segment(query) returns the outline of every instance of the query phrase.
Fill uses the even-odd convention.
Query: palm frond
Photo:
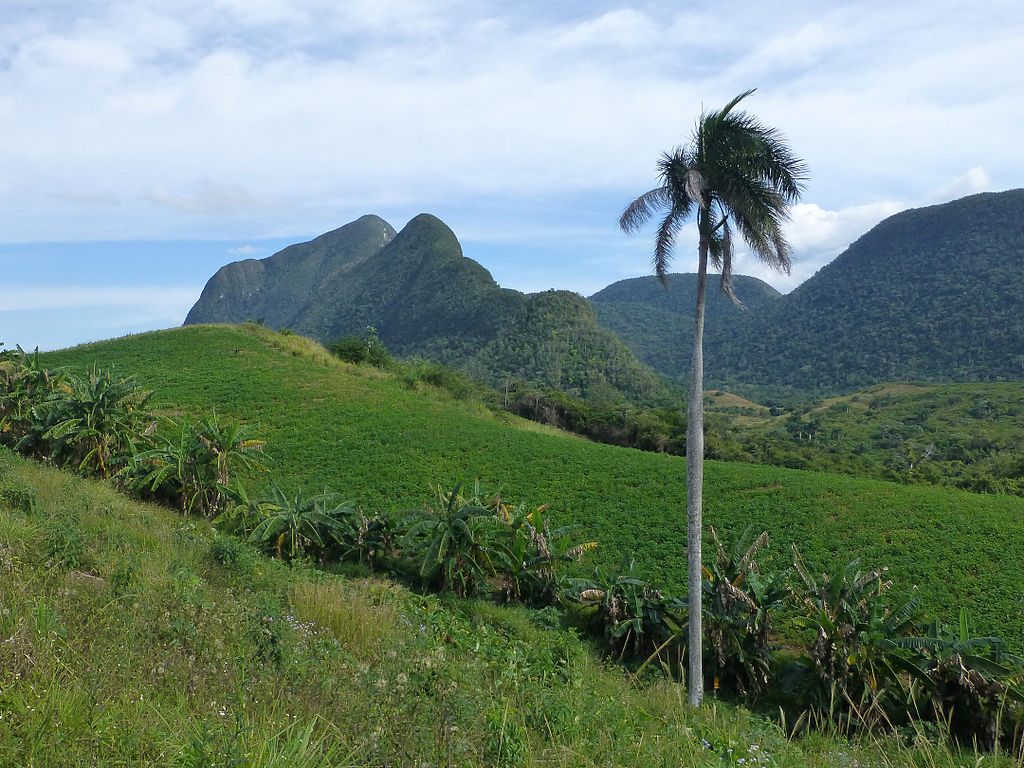
[[[622,230],[628,233],[636,232],[645,224],[656,211],[671,204],[671,196],[669,190],[664,187],[658,187],[641,195],[628,206],[619,218],[619,225]]]
[[[680,215],[678,209],[673,208],[666,215],[659,226],[656,238],[653,265],[655,273],[661,282],[665,284],[667,280],[668,271],[672,256],[677,232],[682,223],[684,216]]]
[[[736,306],[743,307],[741,300],[736,296],[733,286],[733,246],[731,228],[728,221],[728,215],[722,219],[722,229],[720,253],[720,290]]]

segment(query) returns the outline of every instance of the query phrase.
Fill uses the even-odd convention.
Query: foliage
[[[215,412],[194,423],[187,417],[177,420],[165,418],[160,428],[150,439],[151,446],[132,455],[119,475],[120,482],[129,490],[176,507],[185,512],[214,517],[226,511],[238,494],[236,479],[239,471],[265,471],[265,467],[257,460],[265,445],[263,441],[252,438],[248,427],[238,422],[221,420]]]
[[[881,749],[833,740],[791,742],[766,721],[726,705],[704,712],[688,712],[667,685],[639,689],[597,661],[571,632],[539,629],[525,610],[419,597],[387,581],[343,579],[279,565],[259,555],[244,571],[240,562],[223,569],[207,555],[213,534],[207,522],[195,518],[188,538],[173,533],[181,520],[170,511],[135,504],[102,487],[25,462],[0,449],[0,477],[36,489],[46,518],[73,507],[81,510],[81,529],[101,578],[123,557],[135,557],[140,566],[132,587],[133,600],[115,599],[99,584],[72,581],[66,572],[55,573],[29,538],[8,535],[23,513],[0,506],[0,553],[12,552],[0,583],[0,663],[6,674],[0,704],[0,762],[6,765],[58,765],[69,768],[103,765],[230,765],[232,759],[251,767],[445,764],[481,768],[526,746],[526,761],[562,768],[583,764],[637,766],[703,763],[707,753],[696,734],[714,744],[739,743],[771,754],[778,768],[833,765],[844,752],[864,762],[882,755]],[[205,577],[199,587],[209,607],[190,615],[187,646],[171,639],[171,625],[181,617],[184,605],[172,590],[171,561]],[[251,630],[266,617],[281,628],[272,643]],[[278,595],[274,605],[254,599],[254,591]],[[956,765],[951,754],[940,768]]]
[[[451,591],[460,596],[474,595],[486,591],[488,579],[497,575],[499,569],[503,570],[513,565],[512,554],[503,535],[503,527],[494,510],[482,497],[479,485],[475,484],[470,495],[464,495],[461,482],[450,491],[438,491],[438,509],[428,506],[411,512],[401,544],[419,564],[419,576],[443,591]]]
[[[497,499],[495,515],[507,527],[509,562],[507,597],[535,606],[552,605],[557,602],[562,584],[560,569],[566,564],[580,562],[585,554],[597,549],[597,541],[576,542],[574,536],[575,528],[568,526],[553,529],[546,514],[549,505],[543,505],[530,509],[524,502],[514,506]]]
[[[726,550],[713,527],[709,530],[716,549],[714,560],[704,568],[704,624],[707,641],[705,649],[707,674],[712,680],[712,688],[717,692],[721,686],[734,686],[739,695],[755,701],[772,683],[773,665],[772,651],[773,613],[780,607],[787,592],[786,586],[787,572],[764,575],[755,559],[768,542],[767,531],[753,540],[751,527],[738,538],[732,550]]]
[[[393,358],[379,337],[375,328],[370,326],[360,335],[351,335],[342,337],[327,345],[328,350],[342,360],[357,364],[368,364],[380,368],[388,368],[393,362]]]
[[[33,431],[42,432],[36,450],[61,465],[69,464],[81,472],[105,478],[111,476],[133,451],[136,442],[150,419],[146,406],[151,394],[143,389],[131,378],[117,378],[109,371],[93,366],[83,379],[68,373],[38,406],[33,408]],[[27,435],[15,446],[20,449],[30,439]]]
[[[616,572],[609,574],[596,569],[590,578],[569,579],[563,598],[590,613],[600,627],[609,650],[621,657],[626,655],[643,657],[660,652],[670,643],[679,643],[686,624],[685,602],[665,597],[660,591],[638,575],[633,559],[624,559]]]
[[[892,584],[884,579],[885,569],[862,572],[859,557],[830,573],[816,577],[808,570],[794,545],[794,568],[800,579],[793,587],[793,596],[802,612],[795,624],[814,633],[808,652],[814,681],[810,693],[811,705],[839,718],[843,713],[860,724],[869,726],[888,721],[888,713],[892,710],[890,697],[902,695],[903,673],[918,675],[918,668],[909,662],[904,646],[896,641],[912,631],[920,600],[913,598],[890,606],[883,596]]]
[[[971,636],[967,609],[961,609],[959,625],[951,627],[934,619],[926,625],[924,634],[896,641],[901,646],[915,653],[917,663],[927,677],[924,689],[931,709],[924,714],[948,724],[952,735],[964,740],[977,739],[990,748],[1008,736],[1014,736],[1013,728],[1024,721],[1024,659],[1006,652],[999,638],[988,636]]]
[[[64,387],[63,377],[47,369],[42,363],[38,349],[30,356],[19,346],[14,350],[0,351],[0,444],[10,447],[19,446],[18,450],[37,457],[43,450],[43,434],[45,430],[36,410],[57,390]]]
[[[300,493],[288,494],[272,479],[270,496],[258,503],[262,516],[249,534],[248,540],[273,553],[277,558],[293,560],[306,554],[315,555],[322,552],[329,546],[332,539],[343,527],[345,518],[354,514],[354,506],[349,502],[339,501],[339,495],[326,491],[307,498]]]
[[[848,473],[907,483],[944,485],[979,492],[1024,495],[1024,384],[1006,382],[990,384],[949,384],[931,385],[900,383],[877,386],[846,396],[797,406],[776,418],[764,418],[765,414],[729,416],[727,441],[733,445],[732,457],[754,462]]]
[[[588,555],[586,568],[565,563],[569,575],[584,575],[594,568],[612,569],[630,552],[642,574],[670,595],[685,593],[685,527],[678,517],[680,459],[667,455],[625,450],[546,429],[506,414],[492,415],[473,403],[412,391],[391,374],[342,364],[316,347],[279,349],[280,336],[264,328],[191,327],[135,336],[40,356],[45,366],[82,371],[94,362],[135,375],[161,405],[195,417],[214,410],[224,419],[246,420],[267,443],[267,459],[285,492],[331,487],[360,504],[368,517],[423,504],[423,489],[469,475],[517,502],[552,505],[544,515],[554,528],[573,526],[578,541],[599,540],[601,547]],[[771,531],[774,541],[797,543],[806,560],[827,573],[846,563],[854,551],[867,563],[885,563],[902,597],[915,584],[923,612],[954,624],[962,607],[968,607],[981,633],[1004,636],[1009,651],[1023,652],[1024,620],[1017,597],[1024,592],[1024,572],[1004,565],[1024,559],[1024,537],[1018,499],[751,464],[708,461],[704,490],[713,501],[707,521],[725,536],[751,527]],[[259,499],[268,490],[269,476],[253,477],[252,496]],[[205,350],[197,363],[195,349]]]

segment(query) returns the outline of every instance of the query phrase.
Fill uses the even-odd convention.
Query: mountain
[[[271,327],[285,327],[296,323],[303,314],[316,314],[315,307],[310,307],[319,291],[341,291],[349,281],[350,273],[393,239],[397,233],[387,222],[376,216],[369,215],[336,230],[324,234],[309,242],[290,246],[266,259],[248,259],[225,265],[209,280],[197,302],[186,316],[186,324],[262,319]]]
[[[307,243],[293,245],[262,261],[248,260],[223,266],[211,279],[184,323],[238,322],[260,318],[270,327],[289,329],[325,342],[374,327],[387,347],[398,356],[422,356],[456,366],[497,387],[514,378],[578,395],[664,401],[670,390],[658,375],[638,361],[613,332],[600,326],[592,306],[582,296],[566,291],[551,291],[528,295],[500,287],[485,268],[465,256],[455,235],[440,219],[422,213],[398,233],[382,219],[369,215]]]
[[[720,328],[708,337],[710,378],[725,383],[779,384],[803,391],[850,391],[867,385],[894,380],[983,381],[1024,380],[1024,189],[980,194],[943,204],[904,212],[885,219],[790,294],[723,334]]]
[[[707,383],[762,397],[835,394],[894,380],[957,381],[1024,380],[1024,189],[975,195],[941,205],[906,211],[885,219],[790,294],[781,297],[759,281],[737,277],[737,291],[748,307],[745,312],[729,306],[709,279],[704,371]],[[660,289],[654,277],[621,282],[590,297],[602,323],[618,333],[639,358],[676,382],[688,375],[695,275],[673,276],[670,292]]]
[[[608,286],[590,297],[600,323],[618,334],[637,357],[670,379],[680,379],[688,374],[692,349],[693,318],[695,306],[697,274],[670,274],[665,285],[655,276],[626,279]],[[755,313],[782,296],[779,292],[759,279],[745,276],[735,276],[734,289],[743,306],[737,306],[719,291],[714,276],[709,276],[705,313],[706,333],[726,328],[743,319],[746,313]]]

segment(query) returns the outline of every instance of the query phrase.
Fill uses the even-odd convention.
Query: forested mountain
[[[422,356],[459,367],[486,382],[499,387],[513,378],[587,397],[663,400],[668,396],[668,386],[651,370],[639,362],[614,333],[598,325],[592,306],[580,296],[563,290],[529,295],[500,287],[480,264],[465,257],[453,232],[436,217],[421,213],[398,234],[382,219],[370,215],[307,243],[294,245],[262,261],[248,260],[225,266],[211,279],[185,322],[238,322],[262,318],[270,327],[285,327],[323,341],[360,333],[373,326],[387,347],[398,356]]]
[[[788,393],[806,395],[848,392],[880,382],[897,380],[960,381],[1024,380],[1024,189],[971,196],[945,204],[902,212],[879,223],[827,266],[788,295],[773,299],[750,291],[749,283],[736,281],[748,309],[745,313],[726,306],[709,278],[708,316],[704,347],[706,380],[711,384],[759,395]],[[693,300],[695,275],[678,277],[667,295],[651,277],[648,292],[628,291],[628,280],[592,296],[601,322],[616,330],[641,359],[676,381],[687,375],[691,324],[686,315]],[[644,308],[610,309],[609,291],[620,289]],[[670,309],[678,301],[686,312],[681,320],[673,320]]]
[[[666,285],[653,276],[628,279],[614,283],[589,297],[601,324],[617,333],[638,358],[671,379],[678,379],[688,374],[691,354],[697,278],[696,274],[669,274]],[[780,298],[782,294],[756,277],[735,276],[734,289],[743,306],[738,306],[719,291],[717,277],[709,276],[705,314],[706,334],[720,328],[727,328],[744,317],[746,313],[755,312]]]
[[[718,380],[787,385],[800,390],[851,390],[877,382],[905,379],[987,381],[1024,378],[1024,189],[976,195],[945,204],[903,212],[881,222],[796,290],[723,337],[718,332],[709,342],[712,375]]]
[[[652,276],[617,282],[586,300],[565,290],[528,295],[499,287],[484,267],[465,257],[454,234],[439,220],[424,213],[398,233],[379,217],[368,216],[307,243],[294,245],[263,261],[248,260],[224,266],[210,281],[185,323],[263,319],[271,327],[287,327],[325,342],[375,326],[385,344],[399,356],[420,355],[455,365],[496,386],[515,378],[585,396],[657,399],[665,395],[664,385],[634,355],[675,383],[688,374],[695,275],[671,275],[668,290]],[[845,392],[891,380],[964,381],[1024,380],[1024,190],[975,195],[946,204],[903,212],[884,220],[792,293],[783,297],[759,279],[737,276],[734,286],[745,307],[736,307],[718,292],[714,275],[709,278],[705,360],[707,383],[758,396],[799,397]]]

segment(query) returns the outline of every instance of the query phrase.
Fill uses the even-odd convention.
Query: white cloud
[[[985,191],[993,190],[993,180],[984,168],[978,166],[971,168],[962,175],[935,189],[926,197],[929,202],[940,203]]]
[[[234,255],[250,256],[262,250],[251,245],[244,245],[242,246],[234,247],[227,249],[226,253]]]
[[[1024,186],[1024,155],[1017,151],[1024,101],[1019,98],[1019,58],[1024,46],[1024,6],[1017,0],[989,0],[984,9],[954,0],[797,4],[786,11],[752,0],[696,10],[649,2],[568,4],[385,0],[54,0],[5,6],[0,38],[0,116],[6,136],[0,147],[0,241],[210,238],[242,243],[280,234],[311,236],[373,211],[397,224],[423,210],[440,213],[462,237],[509,245],[507,261],[492,268],[507,280],[585,290],[649,269],[649,241],[618,235],[613,224],[622,205],[653,185],[658,154],[685,140],[701,107],[713,108],[753,85],[760,89],[743,106],[783,132],[810,167],[809,188],[788,229],[797,257],[792,279],[762,275],[783,289],[810,275],[880,219],[902,208],[988,189]],[[543,237],[565,250],[526,276],[515,258],[515,244],[525,251]],[[676,268],[687,269],[693,252],[682,246]],[[761,274],[741,253],[740,271]]]

